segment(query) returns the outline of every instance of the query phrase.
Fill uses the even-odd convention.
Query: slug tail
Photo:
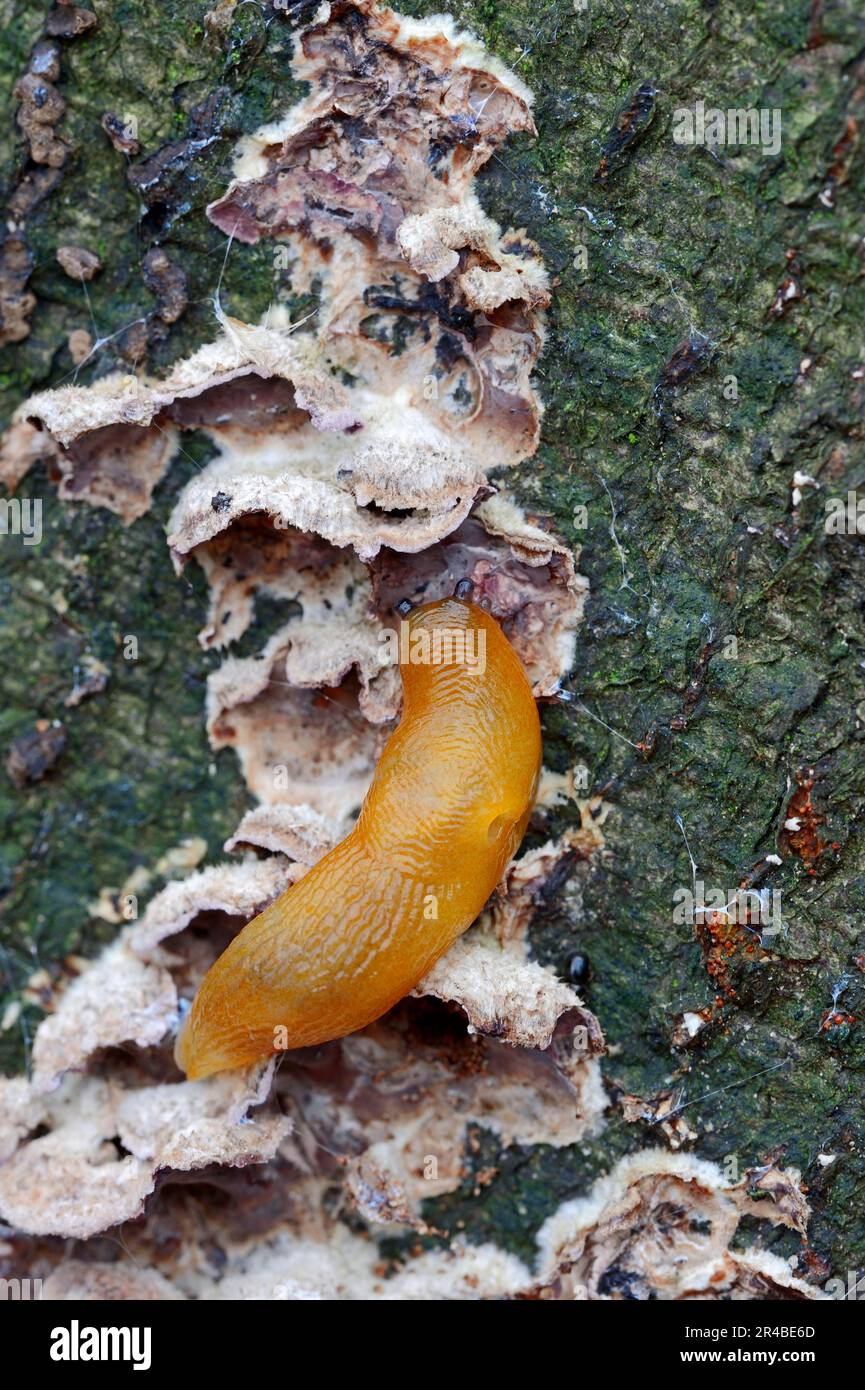
[[[174,1051],[174,1059],[179,1069],[185,1073],[187,1080],[198,1080],[217,1073],[245,1065],[245,1060],[225,1056],[216,1051],[197,1045],[187,1018],[176,1040]]]
[[[221,1072],[246,1068],[274,1054],[274,1027],[246,1022],[242,1019],[242,1008],[233,994],[222,989],[219,977],[208,974],[179,1032],[174,1049],[174,1060],[189,1080],[198,1080]]]
[[[188,1021],[182,1027],[175,1042],[174,1053],[174,1060],[179,1069],[184,1072],[189,1080],[196,1080],[209,1073],[200,1069],[200,1060],[194,1056],[194,1050],[190,1045]]]

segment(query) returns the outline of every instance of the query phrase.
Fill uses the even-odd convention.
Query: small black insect
[[[568,975],[571,982],[576,985],[583,985],[589,982],[591,975],[591,968],[589,958],[585,954],[577,953],[571,959],[568,966]]]

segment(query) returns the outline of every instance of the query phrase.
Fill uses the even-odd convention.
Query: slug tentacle
[[[175,1057],[191,1079],[250,1063],[279,1049],[312,1045],[347,1034],[373,1021],[409,992],[479,914],[522,839],[534,801],[542,752],[537,709],[521,662],[493,618],[461,591],[453,597],[409,611],[400,643],[404,704],[401,721],[384,748],[356,825],[351,834],[241,931],[205,977],[178,1040]]]

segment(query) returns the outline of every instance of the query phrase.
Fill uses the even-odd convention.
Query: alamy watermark
[[[861,496],[853,489],[847,492],[846,498],[826,498],[825,505],[824,531],[829,534],[865,535],[865,496]]]
[[[698,100],[693,109],[681,107],[674,111],[673,141],[678,144],[714,146],[747,144],[760,146],[764,155],[777,155],[781,148],[782,128],[782,111],[777,108],[733,108],[726,110],[707,106],[703,100]]]
[[[43,1282],[41,1278],[0,1278],[0,1302],[11,1301],[36,1301],[42,1299],[42,1288]]]
[[[781,890],[707,887],[698,879],[693,886],[677,888],[673,894],[673,924],[708,925],[719,923],[749,927],[760,932],[763,937],[772,937],[782,931]]]
[[[131,1362],[133,1370],[148,1370],[151,1365],[151,1347],[152,1331],[151,1327],[107,1326],[82,1326],[77,1319],[73,1319],[70,1326],[58,1326],[51,1330],[50,1360],[55,1361],[118,1361]]]
[[[824,1284],[824,1291],[837,1300],[865,1301],[865,1274],[852,1270],[848,1270],[846,1282],[839,1275],[831,1278]]]
[[[453,628],[445,627],[429,629],[402,621],[397,630],[386,629],[379,634],[379,640],[386,647],[389,664],[445,666],[450,665],[462,665],[472,674],[483,674],[486,667],[486,631],[482,628]]]
[[[0,499],[0,535],[21,535],[24,545],[39,545],[42,539],[42,499],[13,499]]]

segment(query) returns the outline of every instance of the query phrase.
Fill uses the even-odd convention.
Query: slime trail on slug
[[[482,667],[462,659],[401,664],[404,698],[402,719],[384,747],[355,828],[344,840],[243,929],[206,975],[178,1038],[175,1058],[191,1079],[252,1063],[280,1049],[315,1045],[365,1027],[405,996],[477,917],[522,840],[534,802],[541,760],[541,732],[536,705],[521,661],[491,615],[470,600],[470,584],[462,582],[453,597],[427,604],[407,615],[413,650],[436,650],[436,636],[456,632],[486,651]]]

